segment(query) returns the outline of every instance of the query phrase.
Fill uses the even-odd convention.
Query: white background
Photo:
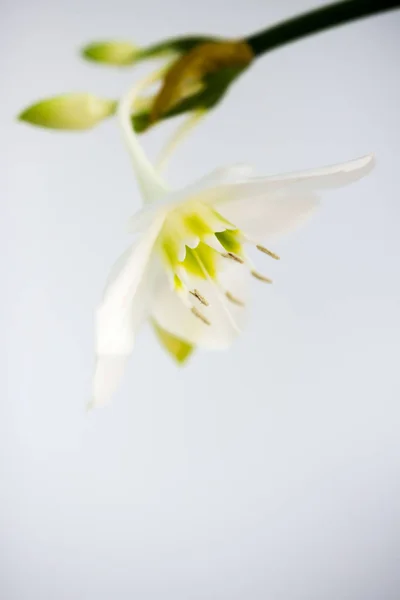
[[[125,221],[141,204],[134,177],[114,119],[85,134],[54,133],[16,123],[13,116],[39,98],[69,91],[87,91],[118,98],[145,69],[115,70],[82,62],[76,50],[88,41],[116,37],[144,44],[172,35],[194,32],[235,36],[245,34],[315,6],[312,1],[166,0],[2,0],[0,28],[1,100],[1,261],[3,288],[1,299],[1,397],[0,596],[6,600],[215,600],[394,600],[400,596],[399,555],[400,296],[399,73],[399,13],[388,13],[298,42],[263,57],[236,83],[222,105],[214,111],[174,158],[169,174],[172,183],[182,185],[222,164],[253,162],[261,173],[273,173],[339,162],[373,151],[377,158],[376,170],[361,182],[325,195],[322,209],[308,225],[274,247],[283,258],[277,265],[259,255],[264,270],[276,279],[273,288],[255,284],[252,317],[249,328],[229,353],[196,353],[187,367],[179,371],[157,344],[149,328],[141,333],[126,377],[111,406],[86,415],[93,362],[93,315],[110,265],[129,242]],[[171,128],[168,124],[144,140],[153,157]]]

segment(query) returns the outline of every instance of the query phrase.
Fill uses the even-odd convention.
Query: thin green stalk
[[[348,0],[316,9],[278,24],[245,38],[257,57],[277,47],[318,32],[362,18],[400,7],[400,0]]]

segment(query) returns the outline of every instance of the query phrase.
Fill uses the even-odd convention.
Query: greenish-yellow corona
[[[202,202],[193,200],[171,210],[166,217],[158,237],[156,244],[166,268],[177,292],[184,290],[184,281],[191,277],[196,277],[206,280],[217,280],[221,257],[224,258],[224,254],[234,255],[239,261],[243,255],[242,233],[213,208]]]

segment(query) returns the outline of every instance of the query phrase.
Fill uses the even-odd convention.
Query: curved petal
[[[112,269],[107,283],[102,302],[96,312],[96,366],[93,384],[93,397],[92,404],[102,404],[108,400],[116,388],[122,376],[127,359],[133,348],[135,335],[137,329],[147,315],[148,301],[160,269],[159,262],[152,259],[152,250],[163,220],[159,218],[144,236],[119,258]]]
[[[89,409],[106,404],[110,399],[116,390],[124,374],[129,355],[102,355],[95,359],[96,361],[92,387],[92,398],[88,406]]]
[[[262,238],[269,238],[287,232],[305,220],[314,210],[318,204],[318,197],[316,193],[320,190],[343,186],[355,181],[369,173],[373,167],[374,161],[372,155],[348,162],[310,171],[263,178],[253,178],[244,183],[238,183],[234,185],[226,185],[204,194],[205,201],[212,204],[222,215],[251,237]]]
[[[202,200],[205,195],[223,186],[228,186],[240,183],[245,183],[254,172],[253,166],[244,164],[238,164],[227,167],[218,168],[194,182],[194,183],[181,189],[174,193],[173,201],[178,204],[198,197]],[[211,197],[214,197],[213,192]]]
[[[284,190],[288,192],[312,192],[344,186],[356,181],[368,174],[373,169],[375,162],[373,155],[368,155],[350,161],[316,169],[265,177],[248,178],[246,182],[241,183],[239,182],[233,186],[228,186],[222,191],[231,192],[237,197],[245,197],[249,195],[257,195],[261,193],[271,193],[280,190]]]
[[[301,224],[311,216],[320,203],[317,196],[312,194],[302,195],[276,193],[268,196],[262,195],[250,197],[245,200],[234,200],[222,204],[217,210],[227,219],[231,222],[249,238],[256,241],[269,240],[289,232]]]
[[[210,324],[208,325],[192,314],[190,309],[172,289],[166,277],[161,283],[152,312],[153,319],[167,331],[191,344],[211,350],[224,349],[229,347],[243,328],[246,320],[246,308],[229,300],[224,292],[229,292],[233,298],[244,303],[248,300],[248,270],[243,266],[223,259],[227,266],[219,275],[219,285],[199,278],[191,278],[192,289],[198,290],[203,298],[207,300],[210,306],[203,306],[197,299],[193,298],[193,306],[201,312]]]
[[[178,205],[199,197],[203,200],[204,194],[211,193],[220,186],[239,183],[248,181],[249,176],[253,173],[253,168],[248,165],[239,164],[229,167],[216,169],[192,184],[181,189],[168,192],[160,199],[139,209],[129,220],[128,225],[128,229],[130,233],[138,233],[146,230],[157,215],[163,213],[164,215],[171,209]]]

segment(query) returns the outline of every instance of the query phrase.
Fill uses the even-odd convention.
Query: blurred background
[[[149,328],[142,330],[124,382],[111,405],[86,415],[93,364],[93,313],[112,262],[129,243],[125,221],[141,205],[137,186],[114,119],[87,133],[56,133],[16,123],[14,117],[22,109],[41,98],[71,91],[90,91],[104,97],[119,97],[150,65],[117,70],[83,62],[77,50],[92,40],[122,38],[144,45],[168,36],[192,33],[240,36],[319,5],[317,0],[230,0],[145,0],[2,0],[0,11],[1,125],[0,168],[2,295],[0,439],[0,596],[6,600],[132,600],[243,600],[396,600],[400,594],[399,373],[400,327],[399,88],[400,13],[393,12],[360,21],[287,46],[261,58],[234,85],[227,97],[175,155],[168,174],[173,184],[182,185],[220,165],[249,161],[265,174],[322,166],[374,152],[378,160],[374,173],[357,184],[325,194],[322,208],[309,224],[273,247],[282,257],[278,264],[265,263],[276,284],[270,287],[255,284],[252,317],[248,329],[229,353],[199,353],[180,371],[158,345]],[[167,122],[143,138],[152,157],[176,124]]]

